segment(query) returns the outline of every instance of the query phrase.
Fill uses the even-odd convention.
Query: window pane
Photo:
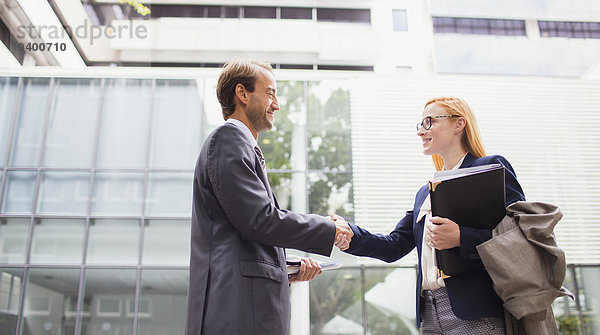
[[[282,7],[281,10],[281,18],[284,19],[306,19],[311,20],[312,18],[312,8],[306,8],[286,7]]]
[[[26,292],[23,324],[28,331],[24,334],[74,334],[75,314],[69,310],[71,305],[76,304],[78,293],[80,269],[30,269],[29,276]]]
[[[9,171],[6,176],[5,189],[3,200],[2,213],[31,213],[32,209],[34,190],[36,178],[36,172],[28,171]]]
[[[145,167],[146,163],[149,123],[152,99],[152,80],[116,79],[108,79],[106,83],[106,90],[101,122],[97,166],[102,167]]]
[[[191,213],[193,177],[193,173],[150,173],[149,178],[147,202],[146,211],[148,215],[173,216],[183,216],[190,217]]]
[[[154,102],[154,110],[150,166],[156,168],[193,169],[202,144],[201,133],[203,105],[199,95],[196,82],[187,80],[158,80],[156,86],[156,96]]]
[[[49,122],[46,143],[46,151],[44,155],[44,166],[75,167],[91,167],[94,140],[96,129],[96,121],[100,99],[100,80],[80,79],[60,79],[57,84],[57,90],[54,99]]]
[[[34,226],[30,264],[82,264],[82,259],[83,242],[85,221],[77,219],[37,219]]]
[[[363,334],[362,319],[363,321],[361,271],[353,269],[327,270],[310,282],[310,316],[311,328],[315,334],[339,334],[340,328],[340,323],[344,325],[344,331],[349,334]]]
[[[43,131],[43,123],[45,118],[45,114],[50,80],[45,78],[29,78],[24,80],[25,82],[24,92],[22,96],[20,110],[16,126],[16,131],[11,162],[11,166],[26,166],[30,167],[38,165],[39,153]]]
[[[0,268],[0,324],[2,327],[2,331],[6,334],[15,334],[17,321],[17,315],[19,311],[19,304],[22,286],[23,276],[23,269],[7,268]]]
[[[350,222],[354,222],[353,194],[352,179],[352,174],[332,173],[309,173],[309,212],[324,215],[331,213],[335,213],[343,217]]]
[[[51,214],[75,214],[86,215],[89,193],[90,176],[88,172],[43,172],[41,178],[41,184],[38,199],[38,204],[37,209],[38,213]]]
[[[394,31],[406,31],[408,30],[407,25],[407,19],[406,10],[397,9],[393,9],[395,10],[392,10],[393,23]]]
[[[81,333],[83,335],[110,334],[133,334],[133,317],[128,311],[126,307],[129,303],[134,300],[135,293],[136,269],[87,269],[85,277],[84,312],[84,320]]]
[[[370,13],[370,9],[352,9],[330,8],[317,8],[317,20],[320,21],[345,22],[366,23],[371,23]]]
[[[306,105],[304,97],[304,82],[300,81],[278,82],[278,93],[280,106],[280,110],[276,113],[273,129],[259,134],[258,143],[264,155],[268,169],[297,169],[301,170],[306,169]]]
[[[351,145],[351,130],[350,113],[349,90],[343,87],[341,83],[333,81],[329,82],[314,82],[309,84],[309,93],[308,134],[309,138],[308,149],[309,169],[321,169],[335,171],[351,171],[352,156]]]
[[[0,80],[0,166],[4,166],[7,151],[9,143],[10,130],[14,106],[17,87],[18,82],[16,78],[1,77]]]
[[[187,266],[189,263],[190,247],[190,220],[148,220],[144,229],[144,239],[142,263],[145,265],[180,265]]]
[[[90,221],[89,234],[89,238],[86,264],[132,265],[138,264],[139,245],[140,235],[140,220],[135,220],[94,219]]]
[[[143,270],[142,275],[141,294],[139,310],[139,334],[157,335],[170,334],[185,334],[185,328],[187,300],[188,276],[188,271],[184,270]],[[132,305],[129,309],[133,310]]]
[[[270,18],[275,19],[276,17],[276,8],[274,7],[244,7],[244,17],[247,18],[259,18],[266,19]]]
[[[269,183],[277,199],[280,208],[300,212],[307,212],[306,199],[306,177],[305,173],[268,173]]]
[[[581,321],[579,317],[579,313],[576,302],[566,296],[557,298],[553,303],[552,307],[556,320],[559,329],[559,333],[564,334],[580,334],[579,330],[581,329]],[[572,274],[574,273],[568,267],[563,285],[574,294],[578,291],[575,290],[575,279]],[[579,296],[574,297],[580,302],[582,309],[586,307],[588,296],[580,289]],[[589,283],[589,284],[598,286],[597,285],[595,280],[594,284]],[[591,332],[590,334],[595,334],[595,332]],[[593,278],[597,280],[599,278]],[[593,298],[591,295],[589,298]]]
[[[239,18],[239,11],[240,7],[233,7],[225,6],[224,9],[224,18]]]
[[[207,6],[207,17],[212,18],[217,18],[221,17],[221,6]]]
[[[20,219],[4,218],[0,220],[0,263],[7,264],[25,264],[26,246],[30,220],[28,219]]]
[[[584,319],[586,330],[586,334],[600,334],[600,290],[597,284],[600,279],[600,267],[595,266],[593,267],[582,267],[578,268],[579,283],[580,297],[575,298],[581,299],[580,304],[584,315]],[[559,320],[567,320],[568,316],[562,316]],[[571,273],[569,268],[566,273]],[[561,300],[564,298],[559,298],[557,299]]]
[[[367,319],[367,333],[376,334],[409,334],[418,333],[415,324],[416,313],[414,304],[415,298],[416,272],[415,268],[406,268],[396,269],[392,268],[382,269],[371,269],[367,268],[365,271],[365,295]],[[405,303],[397,303],[401,301]]]
[[[139,173],[96,172],[92,202],[92,214],[108,214],[112,215],[125,214],[131,214],[138,215],[142,213],[143,190],[143,174]]]

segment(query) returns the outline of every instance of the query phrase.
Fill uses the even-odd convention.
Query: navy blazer
[[[418,254],[418,272],[416,290],[416,316],[417,327],[420,327],[420,296],[422,280],[421,261],[423,231],[424,218],[417,222],[416,218],[428,194],[428,185],[425,185],[417,192],[413,209],[407,212],[404,218],[399,221],[393,231],[388,235],[372,233],[355,225],[351,224],[354,235],[346,252],[358,256],[365,256],[379,259],[388,262],[393,262],[410,253],[416,245]],[[464,274],[451,277],[444,280],[453,312],[458,318],[466,320],[473,320],[485,317],[500,317],[504,315],[501,300],[492,288],[492,281],[481,263],[482,267]],[[524,201],[525,197],[522,189],[510,164],[503,156],[496,155],[477,158],[468,153],[459,168],[499,163],[505,167],[506,205],[519,201]],[[460,226],[460,238],[459,257],[464,259],[477,260],[481,262],[476,246],[490,239],[492,235],[491,229],[478,229]]]

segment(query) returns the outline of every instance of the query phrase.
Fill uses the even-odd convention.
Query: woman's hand
[[[432,217],[429,224],[426,225],[426,232],[428,235],[430,243],[432,247],[439,250],[448,249],[460,246],[460,230],[458,224],[449,219],[440,217]]]

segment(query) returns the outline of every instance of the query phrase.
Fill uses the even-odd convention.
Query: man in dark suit
[[[287,334],[289,326],[289,282],[311,279],[321,271],[317,263],[309,259],[302,260],[300,273],[289,278],[287,274],[284,248],[292,248],[323,255],[329,256],[334,244],[346,249],[353,234],[345,221],[312,214],[301,214],[280,209],[268,182],[264,157],[256,142],[258,133],[272,128],[274,113],[279,107],[276,95],[276,84],[270,64],[247,60],[238,60],[225,65],[218,81],[217,94],[226,122],[207,137],[197,162],[194,179],[189,292],[186,331],[188,335]]]

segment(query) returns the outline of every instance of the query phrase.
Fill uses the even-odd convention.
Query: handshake
[[[331,214],[330,216],[334,223],[336,228],[336,234],[334,244],[337,247],[342,251],[348,249],[352,238],[354,234],[349,225],[345,220],[345,219],[340,216],[335,214]]]

